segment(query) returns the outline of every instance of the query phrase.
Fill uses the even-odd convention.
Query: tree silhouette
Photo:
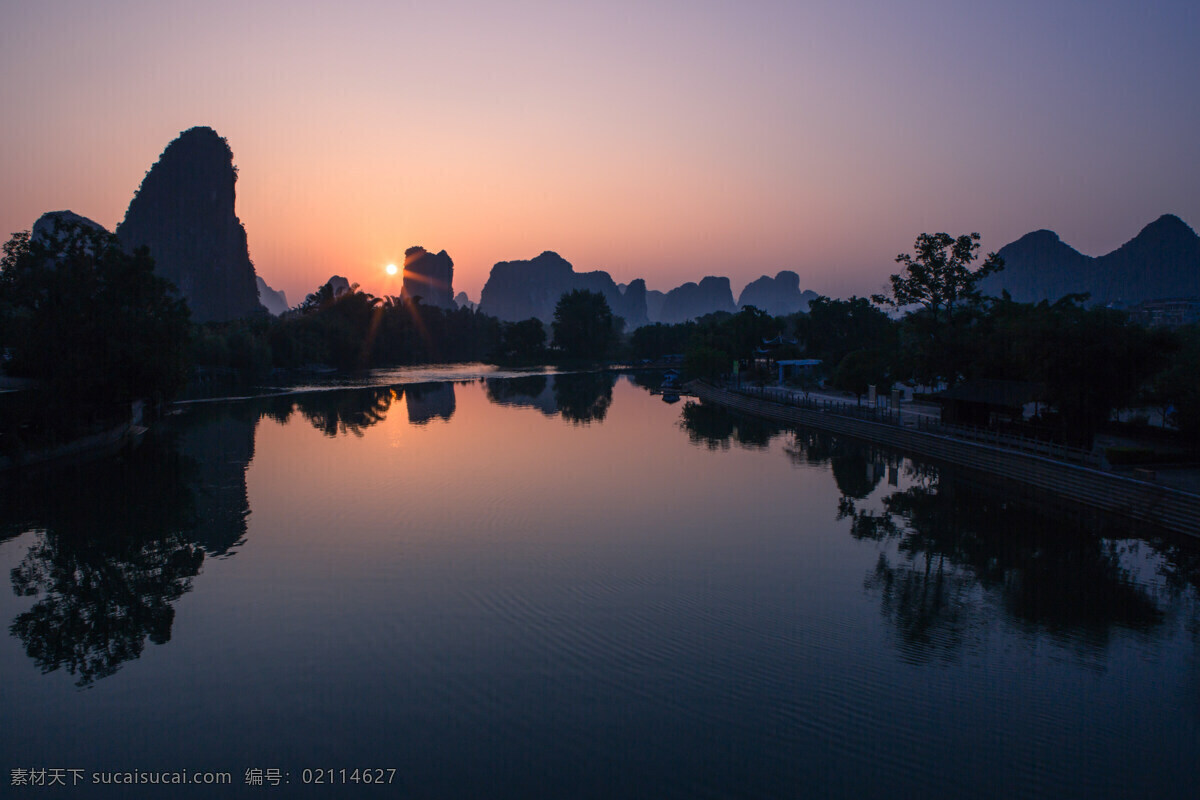
[[[173,397],[183,386],[189,370],[189,314],[186,304],[174,294],[173,286],[154,272],[154,263],[145,247],[130,255],[121,249],[115,236],[100,229],[56,220],[53,231],[43,236],[16,235],[5,245],[0,267],[0,348],[8,348],[10,374],[38,379],[46,388],[45,402],[55,407],[55,413],[74,416],[121,406],[126,416],[130,400],[162,401]]]
[[[20,485],[2,499],[6,517],[23,530],[39,530],[24,558],[11,572],[12,588],[19,595],[37,598],[32,607],[15,618],[9,628],[43,672],[65,669],[83,687],[114,673],[125,662],[139,657],[147,641],[160,645],[170,640],[176,601],[191,588],[191,579],[198,574],[206,553],[195,541],[196,524],[202,516],[194,486],[194,465],[170,443],[151,437],[129,459],[93,464],[40,476]]]
[[[969,265],[978,258],[980,234],[973,233],[955,238],[946,233],[922,234],[916,238],[913,255],[902,253],[894,260],[905,267],[901,272],[890,276],[890,293],[871,295],[874,303],[899,309],[915,305],[923,307],[920,313],[910,314],[906,322],[910,330],[908,344],[914,373],[920,380],[930,382],[940,378],[953,383],[961,377],[965,368],[964,354],[954,346],[964,339],[961,310],[977,308],[981,298],[976,288],[981,279],[1003,268],[1003,259],[990,252],[981,266],[972,272]]]
[[[616,340],[616,329],[614,325],[614,317],[603,294],[586,290],[574,290],[561,297],[555,309],[553,327],[555,346],[560,348],[570,358],[597,360],[605,357]]]

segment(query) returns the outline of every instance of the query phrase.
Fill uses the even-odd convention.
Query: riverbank
[[[917,430],[896,424],[841,414],[833,410],[804,408],[748,396],[716,387],[702,381],[693,381],[685,386],[703,402],[764,418],[787,425],[816,428],[927,456],[933,459],[978,470],[1039,488],[1080,503],[1192,536],[1200,537],[1200,495],[1086,466],[988,443]]]

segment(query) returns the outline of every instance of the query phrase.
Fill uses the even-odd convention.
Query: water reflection
[[[575,424],[589,424],[594,421],[604,421],[613,400],[613,387],[618,377],[616,373],[606,372],[582,373],[556,376],[554,383],[554,396],[562,418]]]
[[[188,591],[206,556],[196,537],[197,521],[205,514],[196,491],[196,466],[172,443],[150,441],[126,460],[47,475],[8,486],[4,499],[9,528],[38,531],[25,556],[10,574],[15,593],[39,599],[11,622],[10,629],[43,673],[64,668],[83,687],[114,673],[123,662],[139,657],[147,640],[158,645],[169,641],[174,617],[173,603]]]
[[[979,640],[978,631],[998,619],[1095,656],[1119,630],[1148,634],[1161,629],[1172,604],[1135,567],[1147,563],[1176,593],[1200,591],[1200,550],[1173,539],[1135,539],[1114,523],[1015,500],[1010,493],[974,484],[953,471],[940,471],[867,444],[817,431],[790,432],[769,423],[689,402],[679,410],[681,425],[692,445],[718,451],[734,446],[768,452],[773,442],[794,465],[828,465],[809,474],[830,477],[837,487],[836,510],[845,535],[866,546],[863,586],[893,630],[901,656],[911,662],[955,659],[965,646]],[[328,436],[365,436],[403,397],[411,425],[451,419],[456,411],[456,385],[444,383],[306,393],[237,403],[193,406],[123,459],[0,485],[0,541],[33,532],[30,546],[10,576],[15,593],[35,600],[9,626],[41,671],[66,670],[83,687],[113,673],[151,644],[170,641],[176,603],[190,590],[206,558],[232,556],[245,540],[250,509],[245,472],[254,455],[257,423],[265,415],[281,423],[304,421]],[[488,379],[481,386],[491,404],[534,408],[577,425],[605,422],[613,404],[615,373]]]
[[[810,430],[799,430],[794,433],[791,441],[784,449],[789,458],[796,464],[829,464],[835,482],[845,501],[865,498],[877,488],[888,468],[895,469],[897,457],[888,455],[866,443],[851,439],[839,438],[825,432]]]
[[[195,406],[171,428],[170,437],[158,435],[154,447],[166,451],[159,455],[138,452],[138,458],[165,460],[182,457],[187,466],[186,490],[196,497],[196,505],[201,509],[192,528],[193,539],[211,556],[224,556],[244,541],[250,511],[246,483],[246,468],[253,457],[255,432],[262,411],[248,405],[236,404]]]
[[[554,380],[544,375],[531,375],[513,379],[505,379],[489,378],[484,381],[486,397],[494,404],[521,407],[535,408],[547,416],[555,416],[558,412],[558,406],[552,391],[548,391],[549,381]]]
[[[885,544],[863,586],[879,600],[881,612],[897,630],[902,656],[911,661],[954,658],[975,629],[994,619],[997,605],[1006,619],[1029,631],[1043,633],[1085,652],[1104,648],[1118,629],[1148,633],[1163,622],[1165,611],[1131,566],[1159,553],[1158,571],[1179,587],[1200,588],[1200,559],[1193,548],[1176,540],[1134,539],[1122,521],[1049,505],[1045,497],[1022,499],[1005,490],[970,483],[955,471],[920,464],[862,442],[814,430],[798,430],[782,450],[796,464],[828,464],[839,492],[838,515],[854,539]],[[693,443],[712,449],[729,448],[731,440],[747,447],[764,447],[774,437],[786,436],[780,428],[691,402],[683,408],[682,422]],[[907,488],[876,494],[886,476],[889,486],[899,486],[901,472]]]
[[[170,640],[176,601],[189,591],[206,557],[226,556],[245,540],[249,511],[245,473],[254,452],[255,427],[264,409],[235,404],[192,407],[171,424],[150,434],[138,447],[120,457],[7,481],[0,489],[0,529],[6,538],[36,531],[26,555],[10,574],[15,594],[38,599],[14,619],[9,629],[44,673],[64,668],[83,687],[116,672],[124,662],[140,657],[147,641],[160,645]]]
[[[749,449],[765,449],[772,439],[785,429],[768,421],[731,414],[719,408],[695,402],[686,402],[681,410],[681,427],[686,430],[692,443],[713,450],[728,450],[733,442]]]
[[[1139,558],[1140,540],[1104,537],[1086,516],[1049,515],[1036,507],[965,489],[950,476],[926,471],[910,488],[884,496],[880,513],[843,507],[855,538],[894,542],[897,555],[882,554],[866,585],[880,596],[883,613],[896,624],[908,655],[919,656],[957,646],[972,616],[987,608],[977,595],[978,591],[998,600],[1008,618],[1025,627],[1086,648],[1104,648],[1117,628],[1146,632],[1161,623],[1165,612],[1130,568]]]
[[[571,423],[584,425],[604,421],[613,400],[613,388],[619,376],[611,372],[561,374],[549,376],[535,375],[512,379],[486,379],[485,392],[490,401],[499,405],[533,408],[548,416],[558,415]]]
[[[409,423],[420,425],[435,419],[450,420],[456,409],[454,384],[449,382],[412,384],[404,387]]]
[[[361,437],[366,429],[384,420],[393,403],[398,399],[401,389],[381,388],[368,388],[325,391],[269,398],[253,405],[246,404],[258,413],[264,413],[281,424],[286,424],[294,413],[298,413],[316,429],[330,437],[349,434]]]

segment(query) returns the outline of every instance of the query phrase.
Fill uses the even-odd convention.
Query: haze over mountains
[[[1136,236],[1114,251],[1099,257],[1088,257],[1066,244],[1053,231],[1041,230],[1030,233],[997,251],[1005,262],[1005,268],[982,281],[979,287],[984,294],[997,296],[1006,289],[1014,300],[1021,302],[1054,301],[1067,294],[1090,292],[1090,304],[1120,303],[1130,305],[1154,299],[1200,297],[1200,237],[1177,216],[1166,214],[1144,227]]]

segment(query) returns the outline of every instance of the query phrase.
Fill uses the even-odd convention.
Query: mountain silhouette
[[[737,302],[737,307],[753,306],[773,316],[783,316],[807,310],[810,302],[818,296],[815,292],[809,291],[802,292],[799,287],[799,274],[785,269],[772,278],[765,275],[747,285],[743,290]]]
[[[589,290],[603,295],[614,315],[624,318],[628,330],[646,323],[644,293],[621,292],[609,274],[603,270],[577,274],[571,264],[556,253],[547,250],[532,260],[495,263],[482,291],[479,307],[482,312],[507,321],[520,321],[534,317],[546,322],[552,322],[556,305],[563,294],[576,290]]]
[[[259,300],[269,313],[277,316],[286,312],[290,309],[284,290],[273,290],[261,277],[256,277],[256,281]]]
[[[652,322],[679,323],[715,312],[735,313],[739,306],[753,305],[773,315],[784,315],[807,309],[809,302],[817,296],[814,292],[799,290],[799,277],[794,271],[781,271],[773,278],[763,276],[746,287],[736,305],[728,277],[707,276],[698,283],[688,282],[666,292],[648,289],[644,279],[635,279],[626,284],[616,284],[608,273],[603,271],[577,273],[571,264],[556,253],[547,251],[528,261],[500,262],[494,265],[481,294],[479,310],[507,321],[519,321],[535,317],[545,322],[552,322],[555,306],[563,294],[575,290],[588,290],[602,294],[615,315],[624,318],[627,331]]]
[[[435,255],[417,246],[407,249],[405,255],[402,297],[420,297],[423,304],[452,310],[456,308],[452,289],[453,277],[453,261],[444,249]]]
[[[1146,226],[1132,239],[1113,252],[1094,258],[1083,254],[1061,241],[1057,234],[1048,230],[1035,231],[1000,249],[998,255],[1005,260],[1005,268],[982,281],[979,287],[984,294],[997,295],[1006,289],[1015,300],[1022,302],[1054,301],[1066,294],[1089,292],[1093,304],[1121,303],[1131,305],[1149,300],[1177,297],[1200,297],[1200,237],[1177,216],[1166,214]]]
[[[145,177],[116,232],[122,246],[129,250],[147,245],[158,273],[174,283],[189,305],[194,321],[224,321],[262,313],[254,268],[249,257],[245,230],[235,213],[235,185],[237,174],[228,142],[209,127],[193,127],[171,142]]]
[[[668,292],[664,298],[659,321],[670,324],[680,323],[713,312],[720,311],[736,313],[729,278],[708,276],[698,283],[688,282]]]

